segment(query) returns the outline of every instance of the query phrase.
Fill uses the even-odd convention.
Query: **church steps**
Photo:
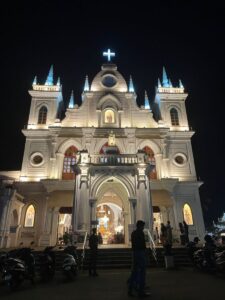
[[[97,268],[102,269],[110,269],[121,268],[126,269],[131,268],[132,262],[132,253],[130,248],[121,248],[117,249],[113,248],[111,249],[99,249],[98,254]],[[187,266],[191,266],[192,264],[189,258],[187,253],[187,249],[183,248],[174,248],[173,250],[174,262],[176,267]],[[163,252],[163,248],[157,248],[157,264],[150,251],[147,257],[147,262],[149,267],[165,267]],[[56,268],[59,272],[62,267],[63,258],[64,256],[62,251],[55,251],[56,257]],[[83,268],[88,269],[89,248],[87,249],[85,254],[85,258]],[[38,260],[37,256],[40,252],[35,251],[35,257],[37,258],[36,263],[38,269]],[[78,250],[78,255],[80,259],[83,250]]]

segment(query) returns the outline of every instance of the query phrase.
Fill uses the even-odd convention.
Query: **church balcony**
[[[127,165],[134,164],[138,163],[138,158],[136,154],[100,154],[98,155],[90,155],[90,163],[100,165]]]

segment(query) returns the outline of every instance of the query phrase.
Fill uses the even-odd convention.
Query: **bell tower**
[[[167,76],[166,71],[164,66],[163,68],[163,72],[162,85],[160,79],[158,79],[158,86],[156,87],[156,91],[155,102],[158,103],[160,112],[160,118],[162,123],[171,130],[180,131],[188,131],[189,127],[187,117],[185,103],[186,97],[187,99],[188,94],[184,92],[184,88],[182,84],[181,80],[179,80],[179,87],[173,87],[171,80]]]
[[[37,79],[35,78],[32,87],[34,88],[28,92],[32,97],[29,117],[27,129],[47,129],[49,125],[54,124],[58,116],[59,103],[62,99],[61,87],[59,77],[56,84],[53,83],[53,66],[51,66],[49,73],[45,82],[46,83],[42,85],[37,83]]]

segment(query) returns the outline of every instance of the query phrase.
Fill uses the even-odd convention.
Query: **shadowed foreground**
[[[127,290],[126,281],[129,275],[129,270],[103,270],[99,271],[99,277],[89,277],[87,272],[81,272],[74,282],[64,283],[60,272],[50,284],[42,284],[38,282],[33,288],[29,282],[25,283],[18,292],[12,293],[2,286],[0,288],[0,297],[6,299],[13,299],[22,300],[26,299],[39,300],[47,300],[52,299],[57,300],[78,299],[76,300],[89,299],[101,299],[105,300],[110,299],[130,299],[127,295]],[[220,299],[224,299],[225,291],[225,278],[215,277],[215,276],[194,271],[190,268],[184,269],[167,271],[161,268],[159,269],[152,269],[147,271],[147,285],[151,286],[152,296],[148,299],[175,300],[186,300],[199,299],[210,300],[216,297],[220,297]]]

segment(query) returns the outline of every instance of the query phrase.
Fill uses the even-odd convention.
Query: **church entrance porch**
[[[65,235],[65,233],[69,233],[71,230],[72,209],[72,207],[62,207],[59,209],[58,220],[57,238],[57,239],[59,243],[62,243]]]
[[[102,240],[101,238],[99,242],[105,245],[108,244],[120,244],[124,243],[124,220],[123,211],[121,207],[116,204],[112,203],[103,203],[97,206],[97,215],[96,215],[98,222],[97,229],[99,234],[101,234]]]
[[[100,198],[97,202],[96,211],[97,229],[99,234],[101,234],[102,240],[102,245],[124,244],[125,242],[126,231],[125,228],[125,208],[120,194],[116,192],[115,187],[118,185],[110,181],[110,188],[107,183],[103,184],[106,189],[103,188],[104,192],[102,194]]]

